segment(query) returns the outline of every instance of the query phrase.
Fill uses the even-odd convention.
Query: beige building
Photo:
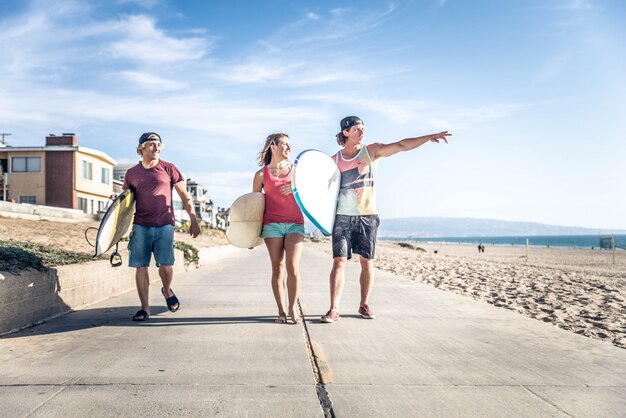
[[[0,169],[3,174],[0,178],[0,199],[13,200],[18,203],[23,203],[79,209],[87,213],[94,213],[103,210],[109,197],[113,192],[113,171],[116,161],[106,154],[100,151],[78,146],[78,140],[76,134],[64,134],[60,136],[50,135],[46,138],[46,144],[42,147],[24,147],[0,146]]]

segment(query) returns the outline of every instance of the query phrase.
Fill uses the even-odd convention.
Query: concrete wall
[[[125,255],[123,267],[112,268],[108,260],[80,264],[61,266],[44,271],[25,271],[15,275],[5,272],[0,272],[0,335],[15,330],[29,326],[58,315],[108,299],[116,295],[135,289],[135,269],[127,266],[128,259]],[[184,271],[184,254],[176,249],[176,263],[174,267],[175,274]],[[152,279],[159,280],[157,267],[151,267],[150,274]]]
[[[61,266],[45,271],[25,271],[15,275],[5,272],[0,272],[0,335],[32,325],[73,310],[79,309],[129,291],[135,291],[135,269],[128,267],[128,254],[123,254],[124,265],[113,269],[106,260],[74,265]],[[231,246],[217,246],[199,250],[200,266],[216,262],[230,254],[242,250]],[[175,274],[185,270],[183,252],[175,250],[176,255]],[[150,267],[150,277],[155,281],[159,280],[157,267]]]
[[[0,216],[25,219],[38,220],[43,219],[57,221],[78,222],[96,220],[95,215],[88,215],[77,209],[68,209],[38,205],[22,204],[0,201]]]

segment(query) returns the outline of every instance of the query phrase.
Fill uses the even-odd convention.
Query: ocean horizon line
[[[405,236],[395,236],[387,235],[378,237],[380,240],[389,241],[404,241],[430,243],[451,244],[477,244],[500,246],[525,246],[528,239],[528,246],[537,247],[572,248],[607,249],[611,248],[613,236],[614,237],[616,249],[626,249],[626,234],[574,234],[570,235],[516,235],[494,236],[445,236],[427,237]]]

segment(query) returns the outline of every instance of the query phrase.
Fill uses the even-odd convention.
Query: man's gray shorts
[[[377,231],[380,221],[378,215],[349,216],[347,215],[336,215],[332,236],[333,252],[333,257],[343,257],[352,258],[352,253],[358,254],[367,259],[374,259]]]

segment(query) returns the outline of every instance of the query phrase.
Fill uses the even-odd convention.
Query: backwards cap
[[[145,142],[153,140],[157,140],[162,143],[161,137],[156,133],[154,132],[146,132],[141,135],[139,139],[139,144],[143,144]]]
[[[356,116],[349,116],[344,118],[343,118],[340,123],[341,132],[342,134],[343,130],[349,129],[353,126],[358,125],[364,125],[363,121],[358,117]]]

